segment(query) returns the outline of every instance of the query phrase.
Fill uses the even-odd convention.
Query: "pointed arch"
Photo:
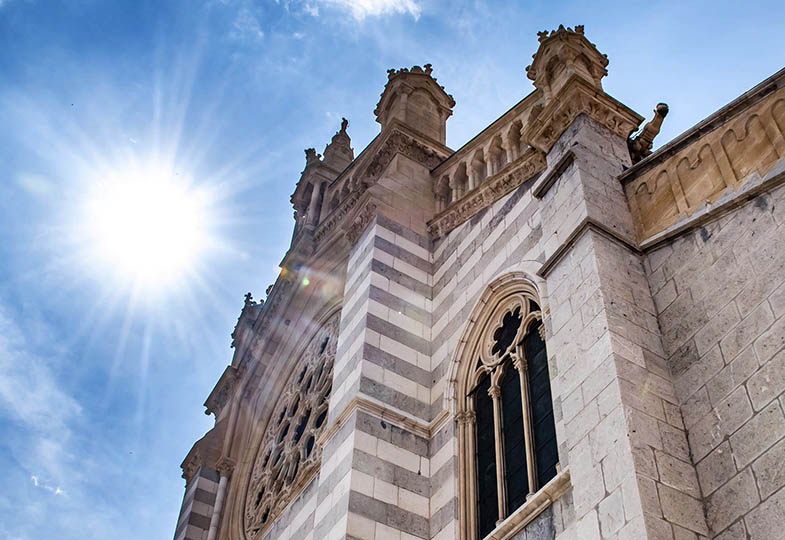
[[[458,425],[460,536],[461,540],[476,540],[486,537],[497,525],[523,505],[529,498],[558,473],[558,450],[545,342],[542,301],[538,287],[524,272],[512,272],[495,279],[481,295],[464,330],[450,370],[450,391],[453,409]]]

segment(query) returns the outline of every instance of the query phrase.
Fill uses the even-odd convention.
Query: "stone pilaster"
[[[175,540],[201,540],[207,536],[209,530],[219,484],[219,473],[214,469],[203,465],[194,471],[186,471],[186,488],[174,537]]]
[[[559,370],[558,384],[565,424],[565,440],[574,488],[578,538],[669,539],[708,534],[695,472],[690,460],[685,432],[663,350],[655,310],[640,257],[632,241],[634,235],[629,211],[616,176],[630,163],[625,140],[583,114],[574,121],[547,154],[551,178],[547,173],[542,181],[554,183],[540,194],[543,204],[543,232],[547,261],[541,273],[546,277],[552,310],[547,347]]]

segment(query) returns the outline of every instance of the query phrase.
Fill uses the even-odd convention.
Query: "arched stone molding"
[[[483,320],[483,316],[487,316],[488,305],[496,299],[502,298],[511,291],[515,291],[521,283],[526,283],[538,300],[542,311],[543,323],[547,330],[549,326],[550,310],[546,281],[536,274],[542,264],[535,260],[525,260],[501,270],[485,289],[476,302],[466,326],[462,332],[447,370],[448,381],[445,396],[444,408],[452,415],[457,414],[456,400],[461,362],[469,355],[473,344],[482,330],[478,327],[477,322]]]
[[[544,317],[546,312],[542,307],[546,299],[544,284],[533,271],[540,265],[535,261],[525,261],[494,279],[480,296],[461,336],[449,369],[448,406],[457,423],[458,462],[459,539],[464,540],[476,540],[479,515],[476,504],[478,499],[475,463],[476,442],[474,436],[476,414],[471,390],[478,384],[481,378],[489,375],[495,422],[500,419],[500,381],[511,368],[518,372],[524,400],[524,428],[529,495],[526,499],[551,499],[553,487],[549,482],[546,496],[538,492],[544,486],[537,483],[537,468],[534,457],[536,442],[532,437],[532,423],[527,386],[527,361],[518,342],[528,333],[539,331],[541,340],[545,341]],[[522,527],[545,507],[541,505],[525,505],[507,509],[502,435],[500,425],[496,425],[496,452],[499,516],[498,527],[510,515]],[[497,341],[499,330],[505,326],[510,313],[520,321],[514,335],[500,353],[496,348],[501,342]],[[557,483],[564,484],[564,478],[560,478]],[[528,273],[520,267],[528,267]]]
[[[262,350],[260,355],[269,358],[286,358],[285,362],[269,373],[272,378],[268,383],[263,385],[258,375],[253,373],[244,379],[237,392],[230,419],[234,433],[225,443],[225,455],[232,457],[236,463],[232,482],[228,485],[231,491],[227,499],[228,506],[224,510],[224,520],[226,524],[221,526],[218,537],[222,540],[250,540],[245,531],[244,515],[246,495],[255,457],[273,415],[276,403],[272,398],[281,394],[298,365],[297,361],[310,343],[310,338],[332,318],[339,316],[341,304],[338,298],[323,304],[312,315],[305,331],[291,331],[292,338],[281,342],[273,351]],[[305,487],[318,472],[318,467],[316,472],[298,486],[299,491]],[[292,492],[290,502],[297,498],[297,493]],[[310,336],[307,341],[302,340],[303,335]],[[254,396],[252,400],[244,402],[250,396]],[[256,364],[257,370],[261,362],[257,360]],[[281,315],[282,322],[286,314]]]

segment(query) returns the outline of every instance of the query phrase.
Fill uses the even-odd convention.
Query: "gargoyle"
[[[628,147],[633,164],[638,162],[649,155],[650,155],[654,139],[659,132],[663,121],[669,110],[668,105],[664,103],[659,103],[654,110],[654,118],[646,124],[637,136],[628,139]]]

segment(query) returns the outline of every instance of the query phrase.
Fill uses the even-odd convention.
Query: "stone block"
[[[748,540],[747,533],[742,520],[740,520],[732,525],[722,533],[720,535],[716,536],[714,540]]]
[[[702,355],[716,344],[722,338],[740,321],[740,316],[737,308],[735,302],[730,302],[708,321],[708,323],[695,334],[695,341],[698,353]]]
[[[728,363],[736,357],[745,347],[751,343],[767,329],[775,319],[771,309],[767,303],[763,303],[730,331],[726,337],[721,340],[720,345],[726,363]]]
[[[724,441],[700,462],[696,465],[696,470],[700,485],[704,496],[708,496],[718,488],[733,477],[737,472],[733,458],[729,442]]]
[[[722,401],[697,423],[694,427],[689,429],[689,435],[690,447],[696,460],[700,460],[712,450],[726,437],[730,435],[747,422],[754,414],[744,386],[739,388]]]
[[[734,434],[729,438],[734,458],[739,469],[743,469],[758,456],[780,439],[785,436],[785,417],[778,401],[774,401],[758,413]]]
[[[666,485],[687,494],[696,499],[700,498],[701,494],[695,470],[692,464],[675,458],[667,453],[660,451],[655,451],[657,466],[659,473],[660,481]]]
[[[771,358],[785,347],[785,316],[775,322],[771,327],[756,340],[754,345],[759,361],[763,365]]]
[[[706,388],[712,403],[715,404],[726,396],[753,375],[759,366],[754,351],[752,347],[748,347],[739,354],[709,382],[707,383]]]
[[[756,478],[761,497],[765,499],[774,492],[785,486],[785,438],[769,449],[753,463],[752,467]]]
[[[600,502],[598,506],[598,516],[602,535],[607,538],[612,537],[625,523],[623,499],[622,494],[622,490],[619,488]]]
[[[749,540],[772,540],[782,538],[785,531],[785,489],[781,489],[748,514],[745,518],[745,523],[748,533]]]
[[[735,521],[755,507],[760,501],[759,495],[751,469],[746,469],[716,491],[708,498],[706,506],[707,510],[707,521],[710,528],[715,534],[723,531]],[[771,540],[771,537],[765,537],[765,540]],[[763,536],[760,540],[764,540]]]
[[[785,350],[772,357],[757,373],[748,379],[746,386],[752,403],[755,410],[760,410],[769,402],[785,391]]]
[[[688,495],[683,492],[663,484],[659,484],[658,488],[663,514],[666,520],[672,523],[677,524],[700,534],[708,535],[708,530],[703,511],[703,507],[700,501]]]

